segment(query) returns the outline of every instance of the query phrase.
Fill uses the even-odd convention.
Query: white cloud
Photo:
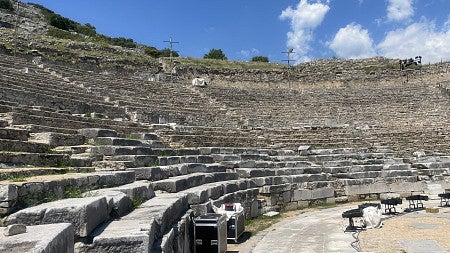
[[[244,49],[239,52],[238,54],[244,58],[248,58],[252,56],[255,56],[261,53],[260,52],[258,49],[254,48],[253,48],[249,50],[244,50]]]
[[[435,24],[426,20],[419,21],[421,22],[411,24],[404,29],[399,29],[388,32],[384,40],[378,44],[377,48],[381,56],[382,55],[391,58],[398,58],[402,59],[407,58],[413,58],[419,55],[423,56],[423,62],[438,62],[442,59],[446,60],[450,60],[450,30],[448,26],[443,29],[445,30],[438,31]]]
[[[388,1],[387,14],[388,21],[393,21],[397,22],[404,21],[408,21],[414,14],[414,10],[412,4],[412,0],[390,0]]]
[[[313,30],[322,23],[325,16],[329,10],[328,1],[325,4],[320,1],[311,4],[306,0],[300,0],[300,1],[294,10],[290,5],[287,9],[283,10],[279,18],[282,20],[290,20],[291,30],[287,34],[287,47],[295,50],[294,58],[299,61],[307,61],[311,59],[308,55],[311,49],[310,44],[313,39]]]
[[[375,56],[376,54],[373,43],[373,41],[370,37],[368,30],[364,29],[358,24],[353,23],[348,25],[344,28],[339,29],[334,38],[333,41],[327,43],[330,49],[334,51],[338,57],[347,58],[367,58]]]

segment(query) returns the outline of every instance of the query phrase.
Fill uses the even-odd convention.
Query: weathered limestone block
[[[118,136],[116,131],[108,129],[92,128],[86,128],[84,129],[79,129],[78,131],[79,133],[87,138],[104,137],[116,137]]]
[[[346,185],[345,188],[345,195],[351,196],[354,195],[368,194],[379,193],[389,192],[390,190],[390,186],[385,183],[373,183],[367,184],[361,183],[363,184]]]
[[[107,212],[110,216],[115,218],[120,217],[126,214],[131,211],[133,207],[132,200],[129,196],[122,192],[108,189],[102,189],[100,190],[90,191],[83,194],[85,196],[91,196],[89,197],[95,196],[95,197],[99,196],[106,197],[107,205],[108,207]]]
[[[13,236],[19,234],[26,233],[26,226],[22,224],[14,224],[6,227],[3,231],[3,235],[6,236]]]
[[[193,249],[191,249],[191,245],[195,245],[193,243],[194,237],[193,233],[194,229],[194,214],[192,210],[189,210],[182,217],[176,226],[177,234],[176,238],[177,252],[193,252]]]
[[[282,193],[287,191],[291,191],[292,187],[292,185],[290,184],[285,184],[281,185],[276,185],[266,186],[262,187],[262,189],[261,193],[264,194],[273,194]]]
[[[153,182],[153,186],[155,190],[162,190],[168,192],[174,193],[203,184],[205,181],[205,175],[202,173],[194,173],[192,174],[184,175],[170,178]]]
[[[153,247],[152,252],[157,252],[172,253],[179,252],[174,248],[176,245],[175,236],[175,232],[174,228],[172,228],[165,234],[164,234],[162,238],[154,243]]]
[[[238,173],[226,172],[217,172],[215,173],[206,173],[205,176],[205,183],[209,183],[222,181],[226,181],[235,180],[239,178],[240,177],[236,174]]]
[[[299,167],[292,167],[288,168],[284,168],[278,169],[275,171],[277,176],[288,175],[296,175],[305,173],[305,168]]]
[[[181,162],[180,157],[178,156],[172,156],[170,157],[158,157],[158,159],[157,161],[160,166],[165,166],[169,165],[180,164]]]
[[[18,195],[18,186],[12,184],[9,184],[5,185],[0,185],[0,207],[9,207],[17,201]]]
[[[123,155],[153,155],[153,149],[149,147],[135,146],[120,146],[104,145],[102,146],[95,146],[91,147],[91,152],[94,154],[99,154],[108,156]]]
[[[330,187],[322,187],[324,188],[311,189],[313,190],[305,189],[298,189],[293,191],[292,197],[291,201],[296,202],[298,201],[309,200],[324,199],[334,197],[335,193],[334,194],[334,189]]]
[[[128,252],[131,253],[147,253],[151,252],[155,236],[155,232],[156,224],[154,220],[145,221],[139,220],[115,220],[101,226],[94,231],[95,236],[93,240],[92,244],[81,244],[77,245],[77,252],[94,253]]]
[[[73,134],[66,134],[50,132],[44,132],[40,133],[32,133],[31,136],[30,141],[38,142],[47,144],[53,147],[60,146],[74,146],[81,145],[85,143],[85,138],[83,135]]]
[[[404,169],[406,170],[386,170],[382,171],[381,177],[393,177],[410,176],[415,176],[417,175],[417,171],[413,170],[408,170]]]
[[[188,203],[186,194],[160,194],[155,197],[143,203],[130,213],[122,218],[122,220],[134,220],[149,221],[154,219],[156,222],[156,232],[157,237],[162,236],[165,230],[177,220],[188,210]]]
[[[264,177],[271,176],[275,176],[275,170],[271,169],[267,169],[261,168],[263,169],[249,168],[236,168],[235,170],[238,175],[242,178]]]
[[[74,253],[74,230],[72,224],[68,223],[60,223],[56,224],[51,224],[32,226],[26,226],[26,232],[12,236],[6,236],[2,233],[0,233],[0,252],[25,252],[48,253],[58,253],[62,252],[69,253]],[[0,228],[0,230],[4,230],[6,228]]]
[[[389,185],[389,192],[399,193],[403,196],[407,196],[411,194],[411,192],[423,192],[426,188],[427,187],[425,182],[398,182]]]
[[[35,225],[57,223],[73,223],[75,234],[80,237],[87,237],[93,229],[103,222],[107,220],[108,216],[108,207],[106,197],[90,197],[88,198],[70,198],[42,204],[21,210],[8,216],[5,221],[5,225],[16,224]]]
[[[93,140],[95,144],[102,145],[124,146],[143,146],[143,144],[141,141],[137,140],[123,138],[115,137],[95,137]]]
[[[334,197],[335,193],[333,188],[325,187],[323,188],[319,188],[311,190],[312,192],[312,199],[322,199]]]
[[[112,189],[125,193],[129,198],[144,201],[149,199],[155,196],[155,194],[152,186],[150,182],[144,181],[135,181],[135,182],[128,184],[127,184],[112,188]]]

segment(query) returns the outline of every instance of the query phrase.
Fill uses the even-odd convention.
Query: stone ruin
[[[35,65],[24,58],[0,55],[0,210],[1,220],[0,250],[13,249],[17,252],[177,252],[193,252],[193,221],[198,215],[213,211],[212,207],[228,202],[239,202],[244,206],[246,218],[253,218],[271,211],[291,210],[319,203],[341,203],[360,199],[377,198],[384,193],[395,193],[405,196],[415,192],[426,192],[450,188],[450,142],[448,134],[450,125],[448,87],[450,79],[449,65],[423,67],[424,82],[402,83],[397,72],[369,66],[382,65],[385,59],[370,59],[365,62],[347,61],[340,64],[318,61],[299,66],[288,89],[282,72],[274,71],[204,69],[211,80],[206,87],[193,87],[189,81],[179,83],[150,81],[143,79],[84,71],[51,63]]]

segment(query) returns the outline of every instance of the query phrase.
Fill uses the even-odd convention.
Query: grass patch
[[[13,182],[22,182],[26,181],[27,177],[26,175],[20,174],[12,174],[8,175],[6,177],[0,176],[0,180],[7,180]]]
[[[66,188],[64,192],[63,198],[81,198],[82,196],[82,191],[74,186],[73,185],[66,187]]]
[[[255,218],[245,220],[245,231],[250,232],[251,235],[254,235],[261,231],[262,231],[281,221],[284,217],[280,214],[270,217],[262,215],[259,216]]]

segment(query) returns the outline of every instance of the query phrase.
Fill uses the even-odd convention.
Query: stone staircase
[[[200,89],[181,84],[151,82],[126,76],[120,77],[111,74],[86,72],[67,67],[49,64],[39,67],[17,57],[0,57],[0,104],[0,206],[1,226],[25,224],[29,232],[21,235],[22,241],[31,240],[30,249],[36,244],[49,245],[64,242],[58,248],[68,252],[193,252],[193,221],[198,215],[212,211],[212,206],[228,202],[239,202],[245,207],[245,218],[253,218],[269,211],[291,210],[313,204],[375,198],[388,191],[407,196],[413,191],[427,191],[430,183],[448,190],[450,167],[448,129],[448,97],[436,85],[425,83],[375,82],[371,85],[346,85],[307,87],[303,89],[275,89],[269,85],[211,85]],[[48,238],[35,238],[29,233],[38,229],[52,230]],[[13,245],[6,237],[0,237],[0,247],[20,247],[21,243]]]

